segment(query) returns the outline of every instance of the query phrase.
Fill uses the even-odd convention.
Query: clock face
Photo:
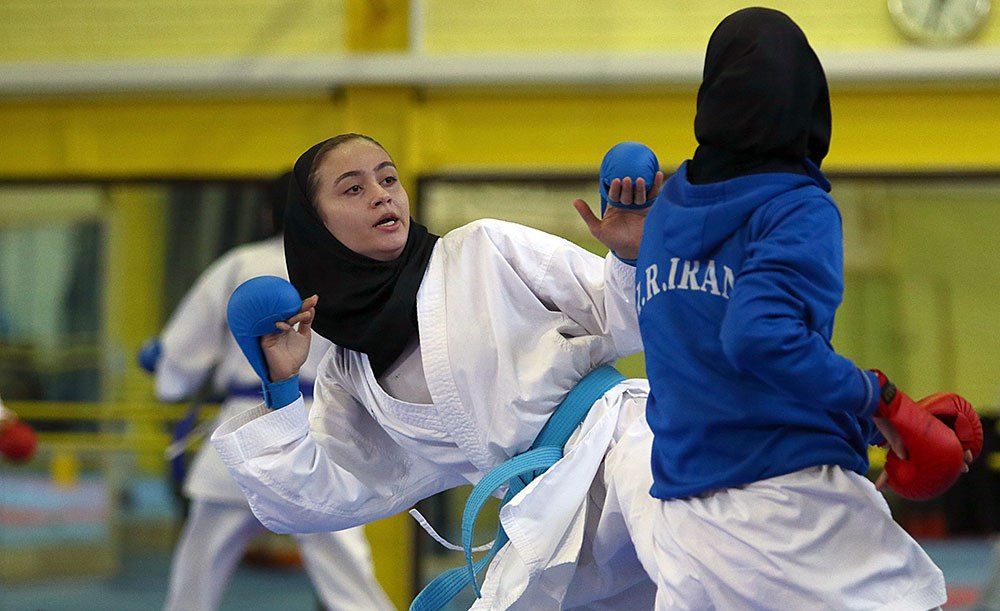
[[[981,30],[988,19],[991,7],[991,0],[888,0],[889,13],[896,26],[907,38],[922,43],[943,45],[959,43],[970,39]]]

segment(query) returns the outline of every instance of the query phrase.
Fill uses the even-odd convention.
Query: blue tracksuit
[[[842,222],[825,177],[812,165],[809,176],[787,173],[755,174],[710,184],[690,185],[684,163],[668,181],[647,219],[637,265],[636,298],[651,391],[646,412],[654,435],[652,496],[663,499],[686,497],[717,488],[733,487],[823,464],[835,464],[862,474],[868,470],[867,445],[878,436],[870,417],[877,405],[877,379],[834,351],[830,343],[835,313],[843,294]]]

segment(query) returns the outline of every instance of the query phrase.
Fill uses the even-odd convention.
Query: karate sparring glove
[[[629,177],[636,181],[640,178],[644,179],[647,192],[653,187],[655,177],[659,169],[659,163],[653,151],[643,144],[636,142],[626,141],[614,145],[605,155],[600,166],[600,177],[601,215],[604,216],[607,206],[636,210],[647,208],[652,205],[653,201],[649,199],[643,204],[625,204],[608,200],[611,181],[616,178],[622,179]]]
[[[0,420],[0,456],[11,462],[27,462],[34,454],[37,444],[35,432],[31,426],[15,418]]]
[[[940,495],[953,485],[963,471],[965,464],[962,444],[955,432],[925,408],[897,389],[881,371],[873,370],[878,379],[880,396],[878,407],[874,415],[888,419],[899,434],[907,451],[907,459],[901,459],[890,449],[886,459],[885,469],[889,484],[899,495],[912,500],[926,500]],[[939,409],[946,410],[949,400],[937,400],[941,402]],[[951,402],[957,415],[960,411],[957,402]]]
[[[298,375],[287,380],[271,382],[266,360],[259,340],[261,336],[279,332],[274,323],[290,319],[298,313],[302,302],[297,290],[285,279],[274,276],[259,276],[246,281],[236,288],[230,298],[227,308],[228,325],[237,343],[263,384],[265,402],[269,408],[283,407],[298,398]]]
[[[159,337],[152,337],[145,340],[140,347],[137,356],[138,363],[144,370],[150,373],[155,373],[156,366],[160,357],[162,350],[162,345]]]
[[[982,450],[984,439],[982,424],[978,414],[969,402],[958,394],[946,392],[940,392],[927,396],[916,403],[922,407],[951,429],[955,433],[961,444],[963,451],[970,451],[973,460],[977,459]]]

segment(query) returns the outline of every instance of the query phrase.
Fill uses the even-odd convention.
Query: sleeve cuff
[[[222,423],[212,434],[211,442],[226,465],[230,466],[239,465],[271,449],[308,435],[309,426],[304,401],[298,400],[280,410],[271,410],[262,404],[238,414]]]
[[[609,251],[609,255],[605,259],[610,265],[612,275],[623,282],[623,286],[629,286],[628,295],[634,292],[633,286],[636,269],[636,260],[621,259],[614,251]]]
[[[295,375],[285,380],[274,382],[263,382],[263,391],[265,403],[269,409],[275,410],[287,406],[300,397],[299,376]]]
[[[877,376],[873,371],[859,369],[866,390],[865,401],[862,406],[862,417],[871,418],[877,410],[879,402],[879,382]]]

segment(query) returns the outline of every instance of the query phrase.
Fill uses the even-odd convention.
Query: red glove
[[[35,433],[31,426],[17,419],[0,421],[0,455],[12,462],[27,462],[34,454],[37,444]]]
[[[899,458],[892,450],[888,453],[885,466],[889,484],[899,495],[912,500],[927,500],[942,494],[955,483],[965,467],[962,444],[954,431],[924,408],[895,387],[882,372],[875,370],[880,386],[880,401],[875,416],[886,418],[898,432],[906,449],[907,459]],[[948,404],[946,399],[940,405]]]
[[[982,424],[976,411],[966,399],[955,393],[940,392],[928,396],[920,400],[918,404],[954,431],[960,442],[963,449],[971,452],[973,460],[977,459],[981,452],[984,438]]]

